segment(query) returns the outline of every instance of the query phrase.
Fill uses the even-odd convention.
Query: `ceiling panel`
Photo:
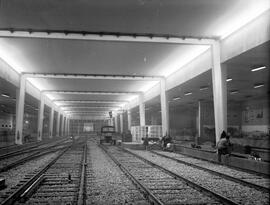
[[[115,0],[112,2],[105,0],[93,0],[89,1],[81,0],[74,1],[74,0],[57,1],[53,0],[40,1],[32,0],[1,0],[0,27],[13,27],[22,28],[45,29],[79,30],[98,31],[124,32],[139,33],[166,33],[178,35],[194,36],[212,36],[219,35],[224,27],[230,26],[228,21],[236,18],[243,13],[248,11],[253,8],[257,9],[270,3],[266,0],[225,0],[165,0]]]

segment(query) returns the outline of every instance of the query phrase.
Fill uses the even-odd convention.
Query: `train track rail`
[[[35,150],[34,153],[28,154],[25,155],[27,156],[21,155],[23,156],[13,157],[11,160],[10,158],[3,160],[0,161],[1,162],[0,169],[0,173],[3,172],[7,171],[18,166],[36,158],[46,155],[50,153],[63,149],[71,144],[70,143],[68,144],[59,144],[51,146],[46,147],[41,149]],[[4,163],[3,161],[8,161],[8,163]]]
[[[209,162],[196,159],[190,157],[186,157],[180,154],[172,153],[173,152],[155,151],[151,150],[150,152],[158,155],[175,161],[195,168],[203,170],[220,177],[240,183],[246,186],[252,187],[258,190],[270,193],[270,189],[269,187],[270,183],[270,179],[266,176],[264,177],[260,175],[252,174],[226,167],[221,165],[215,164]]]
[[[221,195],[210,190],[184,178],[176,174],[165,168],[151,162],[131,152],[114,147],[110,146],[106,147],[105,146],[101,146],[103,149],[122,170],[137,186],[140,189],[145,193],[145,195],[152,204],[221,204],[238,204],[238,203]]]
[[[61,139],[60,141],[54,142],[50,142],[42,143],[31,146],[20,148],[17,149],[17,150],[3,154],[0,155],[0,160],[1,160],[16,156],[23,154],[29,153],[35,151],[39,151],[44,150],[51,147],[57,146],[65,141],[67,141],[67,139]]]
[[[43,168],[36,172],[26,175],[24,179],[20,181],[20,183],[13,189],[12,193],[6,193],[6,199],[0,205],[4,205],[17,203],[32,204],[48,204],[48,201],[55,204],[77,204],[77,201],[80,201],[80,204],[84,204],[84,181],[80,181],[86,177],[82,176],[82,171],[84,166],[86,154],[84,154],[87,149],[85,143],[78,143],[66,148],[62,151],[51,161]]]
[[[125,149],[126,152],[131,153],[143,160],[147,161],[157,166],[167,169],[175,174],[201,186],[208,189],[213,192],[220,194],[229,199],[239,204],[269,204],[269,192],[267,192],[253,188],[231,180],[226,179],[220,176],[214,175],[207,171],[195,168],[175,161],[146,151],[135,150],[131,150]]]

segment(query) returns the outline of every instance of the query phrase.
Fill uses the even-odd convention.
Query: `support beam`
[[[49,128],[49,138],[52,138],[53,136],[53,126],[54,114],[54,110],[52,106],[50,115]]]
[[[160,81],[160,90],[161,106],[161,110],[162,128],[162,133],[164,137],[167,134],[169,134],[169,110],[167,97],[166,92],[166,82],[165,78]]]
[[[86,103],[93,104],[91,103],[98,104],[102,104],[102,103],[106,104],[109,103],[107,104],[122,103],[128,103],[129,101],[105,101],[101,100],[103,101],[93,100],[52,100],[52,102],[59,103],[79,103],[79,104],[83,103],[88,104]]]
[[[140,96],[139,94],[139,108],[140,122],[140,126],[145,126],[145,108],[144,97],[142,93]]]
[[[122,107],[118,106],[70,106],[64,105],[66,106],[60,106],[63,110],[70,109],[113,109],[111,108],[119,109]]]
[[[145,81],[158,81],[163,77],[161,76],[154,76],[126,75],[117,75],[97,74],[86,74],[66,73],[34,73],[24,72],[23,75],[24,75],[28,78],[47,78],[66,79],[85,79],[104,80],[126,80]]]
[[[41,92],[40,94],[40,102],[39,106],[38,121],[38,133],[37,140],[40,141],[42,140],[43,125],[44,113],[44,96]]]
[[[213,92],[214,108],[215,124],[215,128],[216,144],[219,140],[221,134],[223,130],[227,131],[227,88],[226,79],[227,75],[226,68],[223,69],[221,66],[220,55],[220,45],[217,41],[217,43],[213,44],[211,48],[212,50],[212,76]]]
[[[60,135],[60,113],[58,110],[57,118],[57,122],[56,125],[57,123],[56,132],[56,136],[59,137]]]
[[[138,95],[142,92],[113,92],[97,91],[68,91],[52,90],[43,90],[45,91],[41,91],[45,94],[49,93],[52,94],[71,94],[78,95],[76,94],[81,95],[83,94],[88,95]]]
[[[199,100],[198,103],[197,116],[196,120],[197,128],[197,135],[195,137],[195,144],[199,144],[200,143],[200,139],[202,136],[202,125],[203,127],[202,122],[202,101]]]
[[[20,81],[20,86],[18,90],[17,89],[16,98],[16,130],[15,144],[19,144],[19,145],[23,144],[23,124],[24,108],[25,98],[25,94],[26,78],[23,76],[21,76]]]
[[[65,118],[63,114],[62,116],[62,120],[61,133],[62,138],[64,135],[64,128]]]
[[[118,115],[116,114],[114,118],[115,124],[115,131],[118,132],[119,132],[118,127]]]
[[[167,34],[162,35],[146,34],[127,33],[111,32],[90,32],[84,31],[50,30],[26,29],[0,29],[0,37],[10,37],[15,38],[13,37],[24,38],[32,38],[55,39],[80,40],[102,41],[129,42],[159,43],[185,44],[192,45],[209,45],[213,43],[214,39],[207,37],[197,37],[179,36],[175,36]]]
[[[127,111],[128,127],[128,130],[131,130],[131,112],[129,108]]]
[[[124,130],[123,123],[123,112],[121,112],[120,115],[120,133],[122,134]]]

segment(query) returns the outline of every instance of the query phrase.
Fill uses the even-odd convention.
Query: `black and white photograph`
[[[270,199],[270,0],[0,0],[0,205],[219,205],[269,205]]]

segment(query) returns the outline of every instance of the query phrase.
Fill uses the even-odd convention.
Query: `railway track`
[[[168,158],[162,157],[156,154],[152,153],[146,151],[132,150],[125,149],[125,151],[138,157],[141,159],[153,164],[154,165],[159,167],[164,168],[175,174],[201,186],[208,189],[213,192],[220,194],[229,199],[239,204],[269,204],[269,193],[263,190],[259,190],[253,187],[248,186],[238,182],[230,180],[221,176],[215,175],[204,170],[189,166]]]
[[[113,146],[101,146],[104,150],[112,159],[122,170],[137,186],[141,190],[145,193],[145,195],[152,204],[239,204],[234,201],[201,186],[177,175],[172,172],[168,170],[136,156],[132,153]]]
[[[60,144],[61,144],[68,140],[66,139],[62,139],[55,142],[51,142],[41,143],[30,146],[26,146],[19,148],[17,145],[17,149],[7,152],[7,151],[1,154],[0,156],[0,160],[5,159],[16,156],[33,152],[33,151],[44,150],[50,147],[57,146]]]
[[[97,146],[96,142],[92,141],[88,141],[89,151],[87,161],[87,177],[86,200],[86,204],[115,205],[123,204],[132,205],[149,205],[149,202],[145,198],[141,192],[136,187],[132,182],[111,159],[106,153]]]
[[[7,171],[18,166],[27,162],[34,159],[47,154],[58,151],[58,150],[63,149],[67,146],[68,146],[72,143],[56,143],[56,144],[45,146],[39,149],[36,149],[32,150],[33,153],[28,152],[26,153],[16,154],[17,155],[12,157],[10,156],[9,156],[0,160],[0,173],[3,172]]]
[[[259,175],[257,174],[253,174],[242,171],[227,167],[227,166],[220,165],[205,161],[206,160],[201,160],[190,157],[185,156],[177,153],[160,151],[155,151],[151,150],[150,152],[151,152],[160,156],[163,157],[185,164],[192,167],[206,171],[213,174],[242,184],[248,186],[255,188],[258,190],[264,191],[266,192],[270,192],[270,180],[268,176]]]
[[[12,204],[16,203],[33,204],[48,204],[48,202],[55,204],[77,204],[79,201],[81,205],[85,202],[84,195],[84,187],[85,182],[80,180],[86,178],[81,175],[84,166],[86,154],[85,155],[87,149],[85,143],[81,142],[73,145],[67,148],[60,152],[58,156],[56,157],[45,166],[41,169],[25,176],[25,178],[18,183],[13,189],[13,191],[6,193],[5,198],[0,205]]]

